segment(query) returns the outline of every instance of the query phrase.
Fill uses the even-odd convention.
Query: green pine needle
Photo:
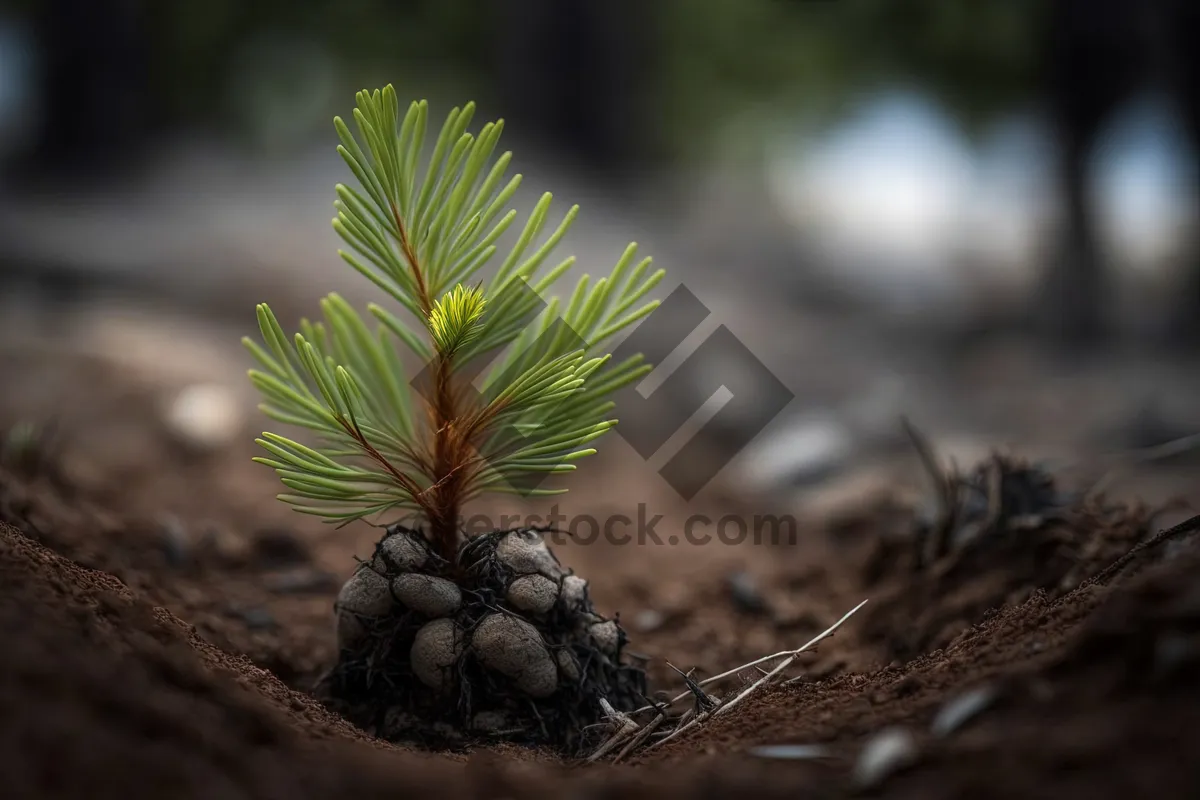
[[[557,223],[551,223],[551,194],[544,194],[527,216],[511,248],[501,254],[498,242],[519,216],[509,205],[522,176],[505,177],[512,153],[496,155],[503,120],[468,133],[475,105],[452,109],[436,136],[426,136],[430,109],[425,101],[411,103],[402,115],[393,87],[359,92],[351,125],[337,117],[338,150],[358,185],[336,185],[334,228],[347,247],[339,256],[386,295],[380,303],[369,305],[367,320],[336,293],[321,301],[322,320],[302,322],[299,332],[287,336],[267,304],[257,306],[260,341],[243,340],[258,366],[248,374],[262,396],[262,411],[274,421],[307,429],[316,440],[308,446],[271,432],[256,440],[267,454],[254,460],[275,470],[286,491],[278,497],[298,510],[339,524],[400,510],[438,519],[483,492],[518,492],[532,497],[560,493],[529,478],[575,470],[575,461],[596,452],[590,445],[613,427],[611,393],[647,375],[651,368],[640,356],[612,365],[604,343],[650,314],[659,302],[644,299],[662,277],[631,243],[607,277],[579,279],[560,315],[560,300],[547,294],[575,259],[549,260],[579,212],[572,206]],[[403,366],[406,352],[431,368],[431,388],[420,392]],[[465,366],[480,357],[494,362],[477,387],[465,377]],[[489,280],[477,275],[498,260]]]

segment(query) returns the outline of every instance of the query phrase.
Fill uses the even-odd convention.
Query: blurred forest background
[[[1189,46],[1197,15],[1186,1],[955,0],[825,0],[486,0],[304,2],[19,0],[0,19],[0,146],[11,193],[47,176],[128,175],[140,156],[172,139],[207,137],[261,159],[296,157],[329,139],[329,117],[347,111],[353,90],[393,82],[402,96],[429,97],[439,108],[475,98],[485,116],[505,116],[527,159],[561,163],[610,193],[682,184],[678,197],[695,199],[704,181],[722,173],[748,195],[730,203],[733,186],[712,186],[713,213],[746,217],[698,227],[711,238],[760,240],[763,217],[774,216],[776,246],[802,247],[807,272],[832,264],[842,279],[861,278],[851,294],[944,295],[970,269],[992,268],[991,283],[1008,286],[1055,257],[1044,253],[1056,217],[1102,242],[1117,266],[1162,272],[1177,268],[1190,230],[1194,168],[1188,109],[1173,101],[1197,94]],[[1090,296],[1092,281],[1076,270],[1073,295]],[[1085,194],[1095,220],[1071,219]]]
[[[1164,397],[1185,397],[1200,308],[1195,134],[1200,127],[1199,13],[1191,0],[13,0],[0,12],[0,268],[12,309],[31,295],[113,288],[243,319],[249,296],[278,293],[284,279],[300,303],[348,282],[329,226],[337,161],[331,118],[349,114],[355,90],[393,83],[402,98],[428,97],[437,116],[473,98],[481,119],[507,119],[506,141],[531,192],[551,188],[562,203],[582,203],[582,215],[565,249],[605,269],[634,238],[689,287],[802,399],[789,419],[798,431],[785,461],[828,459],[845,451],[848,428],[890,425],[901,407],[971,430],[1071,437],[1084,421],[1112,446],[1113,414],[1141,431],[1127,440],[1140,444],[1191,431],[1200,413],[1162,411]],[[1042,363],[1060,345],[1118,344],[1100,361]],[[1145,377],[1168,351],[1183,350],[1169,378]],[[843,427],[793,421],[832,407]]]

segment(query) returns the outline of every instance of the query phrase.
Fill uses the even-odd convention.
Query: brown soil
[[[887,797],[1190,797],[1200,786],[1200,588],[1194,580],[1200,555],[1187,536],[1142,551],[1118,572],[1100,573],[1161,527],[1142,509],[1092,501],[1028,530],[995,535],[919,570],[912,561],[910,512],[885,502],[806,531],[795,544],[718,547],[562,547],[559,556],[589,580],[601,611],[621,614],[636,650],[648,656],[652,685],[677,691],[681,684],[666,662],[704,676],[807,641],[864,598],[871,602],[816,653],[803,655],[788,674],[801,680],[768,690],[691,734],[615,766],[566,764],[548,752],[499,747],[454,754],[418,752],[377,741],[312,701],[308,689],[334,658],[332,603],[338,587],[379,534],[370,528],[338,530],[301,520],[274,500],[274,476],[252,463],[251,436],[209,455],[181,449],[158,420],[162,388],[100,360],[45,354],[0,356],[2,374],[23,376],[24,387],[2,396],[0,425],[55,415],[60,445],[44,464],[0,466],[0,763],[7,797],[287,797],[390,797],[430,790],[449,796],[676,796],[839,797],[854,794],[853,768],[866,743],[884,728],[903,725],[916,737],[916,761],[869,791]],[[930,732],[937,712],[964,692],[984,688],[995,696],[985,709],[947,736]],[[605,514],[633,479],[600,463],[594,474],[604,496],[580,501]],[[754,747],[781,744],[825,745],[826,758],[791,761],[757,757]],[[731,592],[727,577],[736,569],[752,576],[758,587]],[[660,613],[657,627],[637,622],[648,609]],[[670,516],[657,529],[670,534]]]

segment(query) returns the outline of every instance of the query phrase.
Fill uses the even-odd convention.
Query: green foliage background
[[[833,113],[857,91],[887,82],[908,82],[930,90],[971,131],[1030,95],[1036,89],[1041,30],[1048,1],[1040,0],[657,0],[648,6],[656,15],[653,38],[657,43],[644,59],[657,144],[668,158],[706,158],[717,120],[768,104],[781,114],[795,108],[819,119]],[[471,95],[488,108],[497,36],[496,3],[461,0],[413,0],[404,4],[379,0],[263,0],[251,4],[240,0],[142,0],[154,34],[156,94],[165,116],[185,122],[208,123],[228,113],[227,93],[246,76],[235,75],[239,46],[266,33],[310,37],[344,66],[346,84],[332,94],[339,100],[358,87],[394,81],[403,96],[425,96],[436,102]],[[18,8],[33,9],[37,0],[18,0]],[[314,123],[315,134],[324,134],[323,124]]]

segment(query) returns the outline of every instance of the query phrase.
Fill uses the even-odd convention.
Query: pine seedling
[[[593,442],[613,427],[611,394],[651,371],[640,355],[614,364],[603,346],[658,306],[645,297],[663,276],[630,244],[609,275],[593,282],[586,274],[579,279],[564,309],[549,292],[574,262],[573,256],[556,262],[550,257],[578,214],[574,205],[554,227],[549,226],[551,194],[542,194],[510,248],[501,252],[499,242],[518,217],[510,205],[522,176],[505,177],[512,153],[493,158],[504,125],[501,119],[469,134],[475,104],[452,109],[427,149],[428,103],[414,101],[402,116],[391,85],[381,90],[358,92],[352,127],[337,117],[338,149],[357,185],[336,185],[334,228],[347,246],[340,258],[382,291],[382,302],[367,306],[367,319],[335,292],[321,301],[322,321],[301,321],[300,330],[288,338],[266,302],[256,307],[262,341],[243,340],[259,365],[249,376],[263,397],[262,411],[273,420],[305,429],[316,438],[310,446],[270,431],[256,441],[267,453],[255,460],[274,469],[287,491],[277,497],[300,511],[339,524],[401,512],[424,517],[433,549],[452,564],[460,543],[461,506],[484,492],[554,495],[566,490],[541,488],[542,477],[575,470],[577,460],[594,453]],[[411,378],[403,366],[406,352],[425,367]]]

